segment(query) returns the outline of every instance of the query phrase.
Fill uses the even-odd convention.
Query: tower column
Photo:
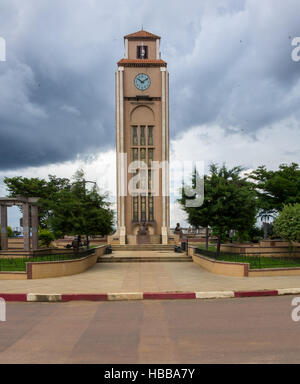
[[[119,166],[120,150],[120,102],[119,81],[119,71],[117,71],[116,74],[116,128],[117,132],[116,139],[116,162],[117,184],[117,190],[116,188],[117,196],[117,225],[118,229],[119,229],[121,225],[120,202],[120,170]]]
[[[119,128],[118,130],[119,134],[119,148],[116,150],[119,152],[118,157],[118,181],[119,213],[119,228],[120,244],[125,246],[126,242],[125,212],[125,203],[127,188],[126,189],[127,167],[127,163],[125,155],[124,140],[124,67],[119,67],[118,72],[118,116],[117,121]]]
[[[7,206],[5,205],[1,205],[1,250],[7,250],[8,248],[8,239],[7,222]]]
[[[161,230],[162,238],[162,244],[168,244],[168,208],[169,186],[169,179],[168,151],[168,134],[167,130],[168,118],[168,105],[167,82],[167,73],[166,68],[161,68],[162,78],[162,163],[163,167],[162,168],[162,226]]]
[[[166,71],[166,165],[167,169],[166,180],[166,189],[167,193],[166,200],[166,224],[168,233],[169,235],[170,225],[170,185],[169,183],[170,179],[170,175],[169,171],[170,167],[169,144],[169,73],[170,72]]]

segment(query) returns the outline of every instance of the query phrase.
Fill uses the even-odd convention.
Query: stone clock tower
[[[116,73],[116,110],[117,146],[117,192],[118,232],[111,238],[113,244],[168,244],[169,236],[169,136],[169,76],[166,63],[160,58],[160,37],[143,30],[125,36],[125,57],[118,62],[118,69]]]

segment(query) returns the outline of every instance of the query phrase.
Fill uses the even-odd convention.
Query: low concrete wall
[[[73,238],[69,238],[71,239],[63,239],[55,240],[53,243],[54,246],[61,249],[65,249],[65,248],[68,244],[71,245],[72,243]],[[102,237],[104,238],[90,239],[90,246],[98,246],[102,245],[107,244],[107,237]],[[85,240],[84,236],[83,238],[82,236],[82,240]]]
[[[265,277],[288,276],[300,276],[300,268],[283,268],[261,269],[250,269],[249,263],[238,263],[221,261],[217,261],[201,255],[195,253],[196,246],[189,246],[188,252],[190,256],[192,256],[195,263],[199,265],[203,268],[212,273],[217,274],[228,276],[239,277]]]
[[[24,239],[22,238],[8,238],[8,248],[11,249],[24,249]],[[32,245],[32,243],[30,240],[30,245]]]
[[[96,264],[99,257],[105,253],[106,245],[105,245],[95,248],[95,252],[91,255],[75,260],[52,262],[47,262],[27,263],[27,279],[38,279],[53,278],[78,274],[82,273]]]
[[[171,234],[170,236],[169,234],[168,240],[168,244],[171,245],[179,245],[181,242],[180,236],[177,234]]]
[[[299,243],[293,243],[293,248],[289,242],[275,240],[268,240],[264,241],[261,241],[257,244],[245,244],[241,243],[223,244],[221,246],[221,252],[228,253],[233,253],[245,255],[249,256],[253,255],[253,256],[274,257],[286,257],[290,256],[291,251],[295,257],[300,256],[300,247]]]
[[[220,261],[216,261],[208,258],[204,256],[193,254],[193,261],[200,266],[210,272],[215,274],[236,277],[248,277],[249,269],[249,264],[237,263],[226,262]]]
[[[286,276],[300,276],[300,268],[278,268],[274,269],[254,269],[249,271],[249,277],[267,277]]]
[[[0,280],[26,280],[27,278],[27,273],[25,272],[0,272]]]
[[[95,249],[95,253],[98,258],[104,255],[107,247],[109,245],[103,245],[101,246],[100,246],[96,248]]]
[[[66,255],[73,254],[75,250],[71,249],[62,249],[64,250],[57,248],[40,248],[39,250],[31,251],[27,252],[23,250],[17,249],[12,250],[12,249],[5,251],[0,251],[0,259],[6,258],[7,259],[29,258],[34,257],[40,256],[57,255]]]
[[[67,276],[78,274],[83,272],[92,267],[96,264],[98,259],[104,254],[107,246],[105,244],[94,249],[94,253],[90,255],[74,260],[51,262],[26,263],[27,271],[25,272],[0,272],[0,280],[15,280],[38,279],[51,278]]]

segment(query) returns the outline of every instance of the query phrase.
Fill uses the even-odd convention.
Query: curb
[[[144,293],[140,292],[122,293],[89,294],[42,294],[34,293],[24,294],[6,293],[0,294],[0,298],[2,298],[8,302],[60,302],[83,301],[92,301],[96,302],[105,301],[122,301],[145,300],[188,300],[232,298],[264,297],[300,294],[300,288],[291,288],[289,289],[268,290],[246,291],[221,291],[199,292],[148,292]]]
[[[27,302],[27,294],[13,294],[7,293],[9,294],[0,294],[0,297],[4,299],[7,302]]]
[[[185,292],[171,293],[166,292],[168,293],[144,293],[143,295],[143,299],[146,300],[183,300],[196,299],[196,293],[192,292]]]
[[[263,291],[250,291],[246,292],[244,291],[234,292],[234,296],[237,298],[250,297],[255,297],[274,296],[278,296],[278,290],[274,290],[270,291],[267,290]]]
[[[108,299],[108,294],[62,294],[61,296],[61,300],[62,302],[79,301],[107,301]]]

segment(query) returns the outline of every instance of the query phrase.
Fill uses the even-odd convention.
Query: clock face
[[[149,88],[151,84],[151,81],[149,76],[145,74],[140,74],[135,77],[134,83],[137,89],[143,91]]]

